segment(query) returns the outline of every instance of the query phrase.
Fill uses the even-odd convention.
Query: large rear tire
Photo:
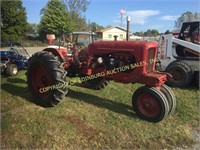
[[[193,70],[186,64],[182,62],[178,61],[176,61],[172,62],[166,69],[166,72],[170,73],[172,75],[172,79],[171,77],[168,77],[167,83],[169,86],[180,87],[184,87],[190,84],[193,77]]]
[[[62,100],[68,92],[67,86],[68,84],[66,80],[66,76],[67,72],[64,69],[62,65],[56,58],[56,57],[49,52],[42,51],[42,52],[35,53],[29,60],[28,67],[26,75],[27,75],[27,80],[28,86],[32,94],[36,97],[35,102],[35,103],[45,107],[54,106],[55,106],[62,101]]]
[[[132,97],[132,100],[133,108],[137,115],[143,119],[148,121],[151,122],[158,122],[164,119],[168,115],[169,111],[169,106],[166,98],[161,91],[160,91],[155,88],[146,86],[142,86],[144,87],[141,87],[135,91]]]

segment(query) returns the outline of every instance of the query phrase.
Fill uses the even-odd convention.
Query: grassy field
[[[172,88],[177,98],[177,107],[175,113],[161,122],[155,124],[140,120],[132,110],[131,101],[132,93],[141,85],[137,84],[123,84],[112,82],[104,89],[100,91],[95,91],[79,85],[69,87],[69,92],[64,101],[54,108],[45,108],[38,106],[32,102],[34,100],[32,95],[28,90],[26,82],[25,71],[21,71],[16,77],[1,77],[1,149],[41,149],[45,148],[50,149],[88,149],[86,148],[95,149],[167,149],[172,149],[178,147],[188,148],[194,144],[191,131],[197,130],[199,123],[199,93],[197,89],[191,87],[187,89]]]

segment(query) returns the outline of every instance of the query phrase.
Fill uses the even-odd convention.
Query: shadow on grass
[[[136,115],[133,111],[133,109],[131,106],[118,102],[113,101],[103,98],[91,94],[80,92],[79,90],[79,92],[69,89],[69,93],[65,96],[81,101],[101,108],[107,109],[116,113],[122,114],[129,117],[136,117]],[[1,85],[2,90],[3,90],[13,95],[13,96],[17,96],[22,98],[28,101],[37,105],[34,101],[34,96],[29,92],[28,87],[24,87],[13,84],[16,83],[20,83],[24,84],[26,81],[22,79],[18,78],[11,78],[7,80],[8,82]]]
[[[14,83],[20,83],[25,84],[26,82],[26,80],[19,78],[9,78],[8,77],[7,82]]]
[[[13,95],[13,96],[17,96],[22,98],[28,101],[33,103],[33,99],[30,93],[29,92],[28,87],[24,87],[18,86],[14,84],[10,84],[13,83],[14,83],[16,82],[12,82],[10,83],[5,83],[1,85],[1,89]],[[21,79],[17,81],[22,81],[22,79]]]
[[[87,93],[79,92],[69,89],[69,93],[67,94],[67,98],[68,97],[79,100],[79,101],[83,101],[84,102],[98,107],[107,109],[116,113],[117,113],[130,117],[137,117],[135,113],[133,112],[133,108],[131,106],[121,103],[113,101],[98,97],[99,96],[92,95]]]

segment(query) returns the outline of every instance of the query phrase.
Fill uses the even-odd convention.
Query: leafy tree
[[[151,37],[156,37],[160,34],[159,33],[157,30],[154,29],[150,30],[152,29],[148,29],[145,33],[144,31],[144,36]]]
[[[158,30],[154,29],[153,30],[152,28],[151,33],[153,37],[157,37],[159,34]]]
[[[133,35],[142,37],[144,33],[141,31],[142,32],[137,32],[133,33]]]
[[[104,27],[100,25],[96,24],[98,23],[93,22],[89,24],[90,28],[90,29],[92,32],[96,32],[96,31],[104,29]]]
[[[73,17],[76,16],[76,17],[81,15],[82,13],[86,12],[87,8],[90,3],[90,1],[86,0],[64,0],[64,3],[65,1],[67,11],[71,13]]]
[[[90,3],[90,1],[86,0],[63,0],[66,6],[67,11],[70,13],[71,18],[73,18],[74,28],[77,31],[87,31],[89,30],[88,26],[87,21],[83,14],[85,13]]]
[[[73,30],[73,24],[72,19],[70,15],[66,10],[66,7],[64,3],[59,0],[52,0],[47,3],[47,4],[41,11],[42,18],[41,19],[39,27],[40,29],[40,36],[42,39],[46,39],[46,34],[54,34],[57,36],[55,37],[60,37],[62,34],[70,32]]]
[[[166,30],[164,34],[170,34],[170,31],[168,30]]]
[[[28,29],[27,29],[26,33],[31,34],[38,34],[38,24],[33,23],[29,23],[28,25]]]
[[[20,39],[24,34],[26,32],[28,24],[27,22],[26,11],[24,7],[22,6],[22,2],[21,0],[9,1],[2,1],[2,0],[0,1],[1,5],[1,37],[3,42],[10,41],[15,41],[20,40]]]
[[[182,14],[175,22],[175,27],[176,29],[180,29],[182,25],[183,22],[189,22],[196,21],[200,21],[200,13],[193,13],[189,11],[187,12]]]

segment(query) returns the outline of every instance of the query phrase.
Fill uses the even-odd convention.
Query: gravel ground
[[[196,143],[197,144],[193,145],[191,149],[194,150],[199,150],[200,148],[200,126],[197,130],[193,130],[192,133],[193,138]]]
[[[41,51],[45,48],[47,47],[25,47],[25,48],[30,55],[31,55],[39,51]]]
[[[191,134],[192,134],[192,136],[193,140],[197,143],[195,144],[191,147],[181,148],[179,147],[174,150],[199,150],[200,148],[200,127],[195,130],[193,130]]]
[[[41,51],[45,48],[47,47],[24,47],[27,51],[29,54],[30,55],[31,55],[39,51]],[[8,48],[0,48],[0,51],[10,50]]]

